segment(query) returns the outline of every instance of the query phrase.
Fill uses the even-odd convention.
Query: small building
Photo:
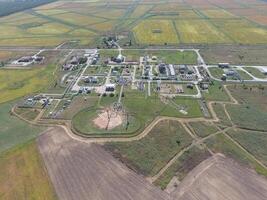
[[[166,74],[166,68],[165,64],[162,63],[158,65],[158,67],[160,74]]]
[[[237,72],[234,70],[228,70],[225,72],[226,76],[233,76],[237,75]]]
[[[194,89],[194,85],[190,83],[191,84],[187,84],[187,88],[192,89]]]
[[[115,84],[106,84],[105,89],[106,92],[114,92],[115,90]]]
[[[179,68],[179,73],[184,74],[187,70],[187,66],[185,65],[180,65]]]
[[[79,63],[79,61],[77,57],[73,57],[70,61],[69,63],[72,65],[78,65]]]
[[[207,90],[209,88],[209,84],[207,83],[202,83],[201,82],[200,87],[202,90]]]
[[[226,68],[230,68],[230,64],[228,63],[220,63],[219,62],[218,67],[223,69]]]
[[[33,61],[34,60],[33,57],[29,56],[24,57],[21,58],[16,62],[21,63],[28,63]]]
[[[122,54],[119,54],[115,60],[115,62],[120,63],[124,62],[124,58]]]
[[[174,77],[176,74],[174,68],[174,66],[170,64],[168,67],[169,68],[170,76]]]
[[[267,76],[267,67],[261,67],[259,70],[265,75]]]

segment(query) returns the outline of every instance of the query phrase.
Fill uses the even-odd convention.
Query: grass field
[[[242,80],[253,80],[253,78],[248,74],[242,70],[237,70],[237,71],[239,75]]]
[[[42,127],[38,127],[32,126],[20,120],[14,116],[11,116],[10,113],[9,113],[13,105],[13,103],[5,103],[0,105],[0,153],[19,144],[25,143],[26,142],[38,136],[40,132],[44,130]]]
[[[230,100],[227,94],[223,88],[223,87],[219,82],[215,81],[212,82],[214,83],[209,86],[209,91],[207,92],[203,92],[203,94],[206,100],[213,101],[228,101]]]
[[[191,143],[192,139],[188,133],[183,129],[179,122],[173,121],[162,121],[154,127],[148,135],[144,138],[138,141],[127,143],[111,143],[105,146],[111,151],[122,160],[127,163],[128,166],[136,171],[145,175],[153,175],[157,173],[161,168],[165,166],[168,161],[177,153],[183,148],[187,146]]]
[[[266,176],[267,176],[267,170],[265,169],[256,162],[251,156],[241,149],[239,147],[226,137],[224,135],[220,134],[221,135],[218,135],[209,139],[205,142],[210,149],[214,152],[218,152],[222,153],[227,156],[239,162],[244,165],[250,166],[250,167],[255,169],[257,172]]]
[[[54,191],[47,174],[35,143],[34,141],[22,145],[0,154],[0,198],[5,200],[20,199],[50,200],[54,200],[57,199]]]
[[[130,122],[129,126],[127,130],[125,128],[125,123],[111,130],[100,129],[94,125],[93,121],[97,116],[101,109],[109,107],[113,105],[117,101],[117,97],[102,97],[100,104],[100,108],[96,105],[82,110],[74,116],[73,121],[73,128],[77,131],[82,134],[89,135],[108,135],[106,136],[114,135],[123,134],[121,135],[129,134],[133,135],[141,132],[146,126],[150,124],[153,119],[157,116],[166,116],[186,118],[193,117],[199,117],[203,116],[198,103],[196,100],[187,98],[178,98],[174,99],[170,105],[164,103],[154,94],[150,97],[146,97],[144,93],[139,91],[135,91],[126,89],[122,101],[125,111],[130,116],[129,120]],[[182,114],[174,105],[183,107],[187,111],[187,115]]]
[[[0,70],[0,85],[1,83],[0,90],[1,92],[0,103],[6,102],[23,96],[32,93],[39,91],[42,89],[47,88],[47,83],[53,81],[53,77],[52,74],[55,70],[55,65],[53,64],[49,64],[48,66],[25,71],[26,70]]]
[[[180,181],[195,167],[210,156],[209,152],[205,149],[199,149],[198,147],[194,146],[194,147],[187,151],[169,167],[153,184],[157,185],[161,187],[161,189],[165,189],[168,184],[175,175]]]
[[[230,126],[232,125],[230,120],[226,114],[224,110],[223,105],[218,103],[215,103],[212,105],[216,114],[220,121],[219,123],[226,126]]]
[[[239,130],[233,131],[235,130],[231,130],[231,131],[226,132],[246,149],[265,164],[266,166],[267,164],[267,151],[266,146],[267,140],[266,133],[249,131]]]
[[[257,78],[259,78],[263,79],[267,78],[267,76],[262,73],[259,69],[252,67],[245,67],[244,69],[250,73]]]
[[[259,106],[251,104],[248,104],[244,105],[227,105],[227,111],[228,111],[230,115],[232,120],[237,126],[249,129],[252,129],[266,131],[267,129],[267,112],[261,109],[260,108]]]
[[[218,67],[211,67],[207,69],[209,70],[209,71],[214,78],[221,79],[223,75],[225,72],[223,71],[224,70]]]
[[[212,123],[206,122],[190,122],[189,124],[193,129],[196,134],[201,137],[205,137],[218,131],[219,131],[217,127]]]

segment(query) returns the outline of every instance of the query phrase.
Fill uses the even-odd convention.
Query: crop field
[[[239,199],[248,200],[252,199],[257,200],[262,200],[267,198],[266,181],[264,177],[260,176],[243,166],[229,158],[223,156],[219,154],[217,154],[209,158],[204,161],[190,172],[185,178],[171,194],[173,199],[188,200],[205,199],[209,199],[224,200],[228,198],[237,200]]]
[[[231,1],[219,2],[200,1],[170,2],[166,4],[161,2],[148,2],[144,0],[139,2],[133,1],[121,2],[115,1],[111,2],[104,0],[90,1],[71,2],[59,1],[45,5],[32,9],[0,18],[0,24],[1,30],[5,30],[6,35],[0,31],[0,46],[55,46],[63,42],[74,40],[80,41],[80,45],[95,45],[95,38],[100,39],[101,35],[108,33],[115,33],[119,35],[125,31],[133,35],[135,45],[141,44],[148,45],[165,45],[166,43],[170,45],[185,44],[265,44],[267,41],[266,19],[267,21],[266,9],[261,2],[257,0],[253,3],[247,0],[247,6],[242,2]],[[85,34],[84,31],[92,31],[95,35]],[[77,29],[84,29],[73,34],[71,33]],[[61,27],[59,30],[55,31],[56,26]],[[21,41],[27,36],[26,42]],[[89,37],[86,42],[84,37]]]
[[[256,25],[247,21],[243,20],[220,21],[219,21],[217,20],[218,21],[214,21],[214,22],[219,29],[220,31],[224,31],[231,38],[236,42],[238,43],[249,44],[263,44],[267,42],[267,30],[259,27]]]
[[[177,44],[178,42],[178,37],[175,31],[175,29],[172,22],[168,20],[156,20],[158,21],[150,20],[145,20],[139,24],[133,29],[136,40],[141,43],[148,44],[157,44],[161,45],[168,44]]]
[[[43,163],[36,145],[34,141],[24,144],[0,154],[0,193],[1,199],[11,200],[12,199],[25,199],[48,200],[57,200],[56,195],[45,168],[44,169]]]
[[[229,12],[225,10],[217,9],[209,9],[207,10],[201,10],[202,13],[207,17],[211,19],[228,19],[234,18],[238,17]]]
[[[106,145],[106,148],[113,152],[115,157],[117,157],[137,172],[146,175],[153,175],[157,173],[161,168],[165,166],[168,161],[177,153],[182,149],[190,144],[191,144],[192,139],[189,134],[185,131],[179,122],[166,120],[158,123],[151,131],[146,137],[138,141],[134,141],[129,143],[111,143]]]
[[[175,22],[175,23],[180,36],[182,42],[185,43],[201,43],[205,44],[212,43],[229,43],[231,40],[220,31],[212,24],[209,22],[205,20],[194,20],[193,22],[190,20],[179,20]]]

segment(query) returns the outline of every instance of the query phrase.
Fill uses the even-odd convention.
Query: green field
[[[227,105],[227,110],[229,113],[234,124],[240,127],[249,129],[266,131],[267,129],[267,113],[265,110],[261,110],[261,108],[259,106],[251,104],[246,104],[248,105]]]
[[[187,151],[169,167],[154,183],[156,185],[161,187],[161,189],[165,189],[168,184],[174,176],[178,178],[180,181],[195,167],[210,156],[210,153],[205,149],[201,149],[195,146],[194,147]]]
[[[44,130],[44,129],[45,128],[32,126],[20,120],[14,116],[11,116],[10,113],[9,113],[13,105],[13,103],[3,103],[5,104],[0,104],[0,130],[1,128],[0,137],[0,152],[4,151],[19,144],[25,143],[26,142],[38,136],[40,132]]]
[[[222,104],[216,103],[215,103],[212,105],[216,114],[220,121],[219,123],[225,126],[230,126],[232,125],[230,120],[226,114]]]
[[[57,199],[57,198],[52,185],[50,182],[49,178],[40,156],[36,145],[34,140],[23,145],[20,145],[5,152],[0,154],[0,195],[1,199],[11,200],[14,199],[22,199],[49,200],[53,200]]]
[[[115,156],[118,156],[125,164],[126,162],[128,166],[136,171],[145,175],[154,175],[163,167],[164,167],[169,160],[182,149],[190,144],[191,144],[192,139],[188,133],[183,129],[179,122],[173,121],[162,121],[155,126],[148,135],[141,140],[127,143],[111,143],[106,145],[106,148],[113,152]]]
[[[213,81],[211,85],[209,87],[208,92],[203,92],[203,94],[206,100],[213,101],[228,101],[230,100],[221,83],[216,81]]]
[[[72,124],[74,129],[81,134],[90,135],[104,135],[106,136],[122,134],[123,135],[134,135],[140,133],[145,127],[149,125],[154,118],[158,116],[166,116],[187,118],[194,117],[201,117],[202,113],[198,104],[197,100],[192,99],[188,98],[178,98],[171,100],[172,104],[165,104],[154,94],[150,97],[146,97],[146,94],[144,92],[126,89],[124,94],[126,95],[122,99],[122,103],[124,107],[126,113],[128,113],[130,122],[128,129],[126,131],[125,123],[122,125],[111,130],[100,129],[94,125],[93,120],[98,117],[98,113],[103,112],[103,108],[106,108],[111,106],[118,100],[117,97],[102,97],[100,104],[100,107],[96,105],[85,109],[81,111],[74,116]],[[181,106],[188,112],[187,116],[181,113],[176,106]]]
[[[220,130],[212,123],[204,122],[190,122],[189,124],[193,129],[196,134],[201,137],[205,137],[211,134],[215,133]]]
[[[255,169],[257,172],[266,176],[267,176],[267,170],[265,169],[254,160],[251,156],[241,149],[239,147],[226,137],[224,135],[220,134],[221,135],[215,135],[217,136],[211,138],[206,141],[205,142],[210,149],[214,152],[218,152],[222,153],[227,156],[239,162],[244,165],[250,166],[250,167]]]
[[[54,80],[53,73],[56,69],[56,68],[55,64],[50,64],[44,67],[38,68],[37,68],[25,71],[26,70],[0,70],[0,88],[1,94],[0,99],[0,103],[6,102],[32,93],[37,92],[45,88],[49,87],[48,83]]]
[[[257,78],[259,78],[263,79],[267,78],[267,76],[262,73],[259,69],[252,67],[245,67],[244,69],[250,73]]]
[[[225,74],[224,70],[218,67],[212,67],[208,68],[209,71],[214,78],[221,79],[223,75],[224,74]]]
[[[247,150],[260,160],[266,165],[267,165],[267,151],[266,146],[267,140],[266,133],[261,132],[247,131],[241,130],[237,130],[235,131],[234,130],[226,132],[233,138]]]

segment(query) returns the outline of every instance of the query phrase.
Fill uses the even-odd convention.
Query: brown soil
[[[189,174],[181,183],[175,191],[170,194],[174,199],[185,200],[226,200],[263,200],[267,199],[267,180],[255,173],[255,172],[241,166],[234,161],[223,156],[218,154],[206,160],[199,165],[193,170]]]
[[[102,111],[98,114],[98,116],[93,121],[96,126],[101,129],[105,129],[110,130],[115,128],[116,127],[120,126],[123,122],[123,113],[121,112],[114,111],[111,109],[106,109]]]
[[[114,158],[99,145],[80,142],[70,139],[62,128],[55,128],[38,138],[38,144],[39,148],[52,182],[58,195],[59,199],[70,200],[129,200],[169,200],[169,195],[154,186],[144,179],[143,177],[136,174]]]

